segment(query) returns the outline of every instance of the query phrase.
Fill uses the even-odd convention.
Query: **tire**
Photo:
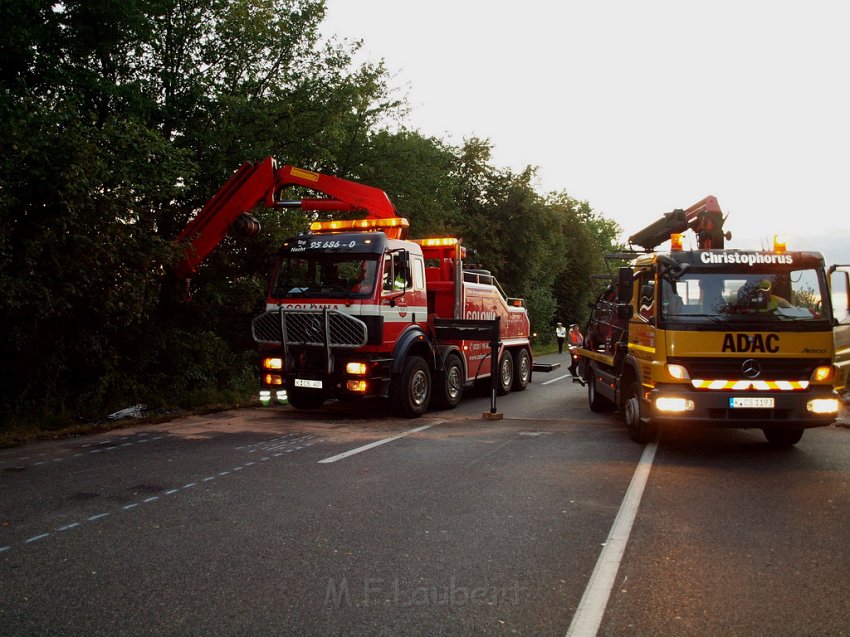
[[[402,373],[393,379],[393,385],[391,391],[392,411],[395,416],[407,418],[417,418],[426,412],[431,396],[431,377],[429,369],[423,357],[413,355],[408,357],[404,361]]]
[[[656,432],[654,425],[650,422],[642,420],[643,410],[641,394],[641,384],[637,381],[631,381],[627,386],[623,407],[625,422],[629,436],[634,441],[641,444],[648,443],[654,439]]]
[[[447,356],[444,365],[444,371],[437,376],[434,388],[433,399],[438,408],[449,409],[455,408],[462,398],[464,382],[464,376],[463,367],[460,359],[457,354],[452,353]]]
[[[769,444],[774,447],[781,448],[786,448],[795,445],[802,437],[804,432],[804,428],[764,428],[763,432]]]
[[[608,413],[614,411],[615,405],[611,400],[601,395],[597,392],[595,376],[590,369],[587,382],[589,408],[596,413]]]
[[[497,373],[497,395],[507,395],[511,390],[514,373],[513,357],[510,351],[505,349],[499,362]]]
[[[301,410],[314,410],[320,408],[323,404],[325,400],[324,394],[320,391],[306,389],[300,389],[292,388],[287,391],[287,396],[289,404],[295,408]]]
[[[524,348],[517,350],[514,369],[514,373],[512,391],[522,391],[526,389],[531,379],[531,374],[532,370],[531,359],[528,350]]]

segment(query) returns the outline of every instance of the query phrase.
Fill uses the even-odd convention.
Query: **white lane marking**
[[[548,380],[540,384],[546,386],[547,385],[567,378],[571,378],[571,374],[565,374],[567,375],[560,376],[553,379]]]
[[[56,529],[58,531],[64,531],[80,526],[80,522],[75,522],[73,523],[67,524]]]
[[[597,635],[607,605],[646,484],[658,445],[657,440],[646,445],[642,455],[595,567],[566,635],[568,637],[592,637]]]
[[[120,508],[126,511],[136,508],[141,504],[154,502],[160,499],[160,495],[152,495],[138,502],[130,503]],[[66,531],[81,526],[82,522],[74,522],[63,525],[57,528],[56,531]],[[26,545],[48,537],[52,534],[48,532],[34,536],[24,541]],[[87,521],[92,522],[110,515],[109,511],[88,517]],[[174,488],[162,492],[162,495],[171,495],[177,493],[181,488]],[[234,472],[243,470],[244,466],[251,466],[257,464],[254,462],[249,462],[244,465],[237,466],[232,471]],[[97,453],[101,451],[106,451],[119,448],[117,447],[90,450],[89,453]],[[219,477],[228,476],[232,470],[225,470],[218,473]],[[182,489],[188,489],[197,485],[197,482],[192,482],[184,485]],[[216,475],[203,478],[202,482],[208,482],[216,479]],[[11,550],[12,546],[1,546],[0,553]],[[297,442],[301,440],[308,440],[314,437],[314,435],[291,441],[292,442]],[[164,436],[154,438],[150,438],[146,440],[157,440]],[[264,457],[262,460],[269,461],[272,457]],[[54,462],[59,462],[65,458],[54,459]],[[278,457],[283,455],[283,453],[278,453],[273,456]],[[45,461],[35,464],[45,464]],[[303,448],[298,446],[295,450]]]
[[[427,425],[421,426],[393,436],[359,447],[337,455],[318,461],[321,464],[333,463],[351,456],[360,453],[396,440],[409,435],[415,433],[428,429],[445,421],[440,421]]]

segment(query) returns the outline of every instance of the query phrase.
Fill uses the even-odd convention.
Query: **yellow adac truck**
[[[675,210],[629,239],[630,245],[644,247],[645,253],[632,253],[631,265],[622,268],[594,305],[580,354],[580,374],[587,387],[590,407],[593,411],[622,410],[630,437],[639,443],[654,439],[659,426],[695,426],[760,428],[773,446],[796,445],[806,428],[825,426],[835,421],[847,380],[848,363],[835,355],[838,344],[850,336],[850,326],[834,318],[827,268],[820,253],[788,251],[779,243],[770,251],[724,249],[723,216],[714,197],[708,197],[686,210]],[[683,231],[694,231],[699,249],[683,250]],[[652,251],[669,238],[670,251]]]

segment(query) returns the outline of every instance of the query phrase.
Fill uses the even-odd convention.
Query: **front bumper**
[[[830,387],[814,387],[804,391],[762,391],[754,392],[718,391],[698,391],[678,385],[659,385],[649,392],[649,404],[647,410],[653,421],[660,423],[737,428],[800,428],[823,427],[835,422],[838,413],[819,414],[811,412],[807,407],[811,400],[839,397]],[[681,412],[661,412],[655,407],[657,399],[663,397],[685,398],[693,402],[695,409]],[[729,400],[734,397],[774,398],[773,408],[732,408]]]

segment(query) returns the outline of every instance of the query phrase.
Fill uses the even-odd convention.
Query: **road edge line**
[[[654,459],[658,444],[657,440],[646,445],[608,536],[565,637],[592,637],[596,635],[601,624],[636,516]]]

